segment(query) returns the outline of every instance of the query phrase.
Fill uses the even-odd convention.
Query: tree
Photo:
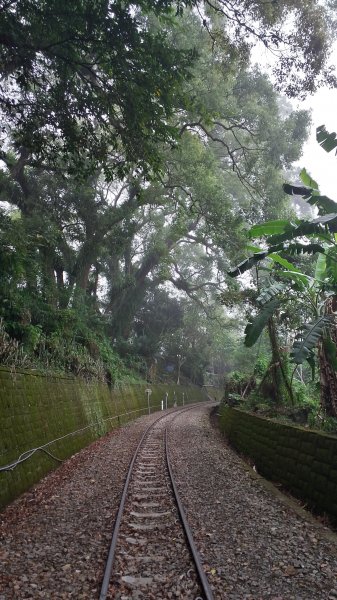
[[[74,174],[88,174],[102,167],[107,178],[121,177],[135,168],[148,175],[161,169],[157,142],[174,144],[180,130],[172,118],[176,110],[185,110],[192,101],[182,93],[182,84],[190,78],[199,39],[182,38],[179,29],[183,15],[191,15],[203,27],[214,47],[216,62],[219,52],[227,55],[226,72],[236,68],[239,60],[247,62],[250,47],[258,42],[280,54],[276,69],[278,82],[291,96],[312,91],[319,82],[319,77],[332,82],[333,78],[325,67],[330,44],[327,11],[312,0],[302,0],[294,6],[286,0],[275,3],[218,0],[213,1],[184,0],[174,3],[170,0],[142,0],[138,2],[84,0],[70,4],[64,0],[18,0],[0,3],[0,49],[2,84],[0,91],[0,106],[3,124],[2,134],[3,152],[7,148],[8,136],[12,132],[16,149],[27,148],[35,165],[47,164]],[[287,29],[281,26],[291,18],[295,26]],[[202,101],[197,95],[192,102],[202,108]]]
[[[47,163],[72,173],[88,173],[103,167],[108,178],[128,172],[131,165],[145,171],[158,168],[158,156],[155,150],[156,142],[174,142],[175,134],[168,120],[177,104],[183,101],[179,89],[181,82],[189,77],[190,65],[195,55],[193,48],[177,49],[170,43],[164,22],[159,33],[151,31],[147,14],[161,15],[172,25],[174,21],[170,2],[157,2],[125,3],[100,0],[70,3],[62,0],[41,1],[19,0],[15,2],[3,2],[0,11],[0,46],[3,84],[0,95],[0,105],[4,121],[3,140],[6,144],[9,128],[14,132],[15,148],[27,148],[32,155],[35,164]]]
[[[18,339],[24,338],[28,330],[42,333],[47,345],[55,336],[83,346],[97,356],[106,336],[116,345],[137,341],[137,318],[159,286],[168,285],[195,302],[200,310],[212,316],[215,295],[224,284],[224,275],[230,261],[238,256],[245,241],[245,227],[260,218],[275,218],[280,204],[287,213],[282,189],[275,193],[282,169],[298,156],[307,129],[303,112],[291,112],[288,106],[282,106],[269,81],[256,70],[239,69],[243,47],[241,42],[232,43],[230,34],[222,36],[222,44],[212,48],[212,37],[218,24],[224,32],[226,17],[218,14],[205,26],[195,10],[160,21],[154,14],[141,12],[128,10],[127,22],[137,23],[136,42],[143,31],[159,40],[163,27],[168,46],[172,45],[178,57],[198,41],[200,54],[190,66],[191,79],[180,79],[170,119],[164,119],[163,126],[174,132],[174,147],[156,136],[155,121],[150,134],[157,163],[162,167],[156,178],[144,177],[135,158],[117,177],[115,155],[111,155],[110,165],[115,177],[112,182],[108,180],[95,161],[79,178],[52,165],[47,155],[42,164],[32,148],[7,144],[3,152],[0,186],[2,196],[17,213],[16,221],[9,219],[4,227],[4,241],[18,251],[19,261],[15,266],[12,249],[8,250],[8,272],[3,313],[14,326]],[[195,364],[190,359],[183,367],[199,379],[204,358],[200,355]],[[60,145],[61,154],[68,144],[59,128],[56,137],[50,140]],[[29,307],[29,318],[22,319],[22,306]],[[119,158],[128,159],[121,142]],[[272,203],[266,201],[270,190],[274,190]],[[34,57],[30,74],[34,74],[37,67]],[[157,342],[148,336],[149,345],[154,347]],[[288,152],[288,145],[293,139],[292,152]],[[281,131],[285,143],[279,142]],[[72,117],[78,123],[75,110]],[[36,61],[42,59],[38,51]],[[15,46],[12,57],[19,49]]]

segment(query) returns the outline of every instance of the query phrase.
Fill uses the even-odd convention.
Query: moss
[[[333,522],[337,522],[336,498],[337,494],[337,438],[324,433],[309,431],[300,427],[283,424],[236,409],[221,407],[220,427],[232,445],[238,450],[253,459],[258,471],[264,475],[288,488],[292,493],[306,502],[318,512],[327,513],[331,518]]]
[[[0,368],[0,449],[1,465],[8,464],[17,458],[21,453],[94,423],[93,427],[54,443],[50,448],[51,452],[61,459],[68,457],[115,427],[147,413],[147,397],[145,393],[146,385],[130,385],[126,388],[110,391],[108,386],[98,383],[88,383],[71,377],[44,376],[34,371],[11,373],[9,369]],[[27,489],[49,471],[59,465],[43,453],[38,452],[28,461],[17,467],[13,472],[0,472],[0,507],[4,506],[11,500]],[[167,390],[172,398],[174,389],[179,400],[185,392],[185,401],[199,401],[206,398],[204,394],[199,388],[159,385],[152,387],[151,403],[159,408]],[[124,414],[119,420],[113,417]]]

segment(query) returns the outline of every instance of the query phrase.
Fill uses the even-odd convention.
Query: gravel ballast
[[[319,599],[337,600],[337,547],[333,538],[327,539],[327,529],[299,515],[289,505],[276,497],[251,475],[239,457],[226,446],[220,434],[209,423],[209,407],[199,406],[175,418],[169,434],[172,462],[182,500],[207,573],[213,587],[216,600],[306,600]],[[59,599],[97,599],[117,508],[129,462],[144,429],[158,418],[158,414],[144,417],[96,442],[64,463],[35,487],[12,504],[0,516],[0,600],[19,600],[28,598]],[[158,600],[169,598],[165,590]]]
[[[64,462],[57,470],[51,473],[38,484],[8,507],[0,516],[0,600],[19,600],[28,598],[59,599],[77,598],[76,600],[88,599],[92,600],[98,597],[99,591],[115,518],[129,462],[146,427],[159,417],[157,413],[140,419],[135,422],[112,432]]]
[[[327,535],[328,529],[315,522],[309,514],[306,518],[295,512],[285,496],[281,501],[252,476],[244,463],[225,443],[220,433],[211,427],[208,408],[200,407],[193,411],[177,417],[170,435],[172,460],[181,495],[196,542],[217,600],[294,600],[337,600],[337,536]]]

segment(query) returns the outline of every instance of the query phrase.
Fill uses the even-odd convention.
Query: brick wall
[[[12,372],[5,368],[0,368],[0,467],[8,464],[17,459],[24,452],[82,428],[87,428],[78,434],[68,436],[48,446],[47,450],[62,460],[68,457],[117,426],[147,413],[146,385],[132,385],[119,390],[110,390],[105,384],[91,383],[71,377],[45,376],[33,371]],[[50,470],[57,467],[58,463],[39,450],[28,460],[19,465],[12,471],[0,472],[0,509],[36,482]],[[181,405],[183,391],[185,395],[185,402],[193,402],[206,398],[200,388],[162,385],[149,385],[152,390],[150,402],[154,410],[158,410],[167,391],[169,406],[173,405],[174,399]],[[132,413],[118,418],[113,418],[124,413]],[[90,428],[86,426],[96,424]]]
[[[322,433],[310,431],[299,427],[287,425],[253,415],[244,411],[223,406],[220,410],[221,427],[229,442],[241,453],[252,459],[259,473],[275,482],[280,483],[294,495],[302,500],[321,514],[325,513],[337,524],[337,437]]]

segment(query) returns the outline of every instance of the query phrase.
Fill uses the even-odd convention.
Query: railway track
[[[167,432],[169,426],[177,415],[194,407],[188,407],[160,417],[146,430],[131,461],[115,523],[111,544],[101,588],[100,600],[112,599],[119,600],[162,600],[179,598],[183,600],[213,600],[213,595],[203,568],[179,497],[170,462]]]

